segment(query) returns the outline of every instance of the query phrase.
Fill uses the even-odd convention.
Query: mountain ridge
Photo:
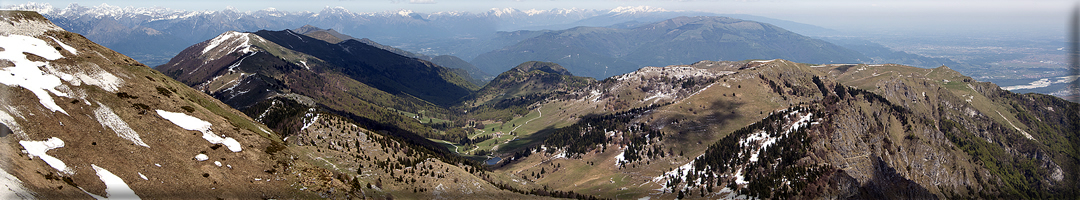
[[[0,197],[15,199],[156,198],[404,198],[433,199],[437,198],[524,199],[538,198],[505,190],[481,178],[481,166],[463,159],[446,156],[445,149],[426,147],[399,129],[386,129],[332,114],[310,97],[294,94],[278,94],[251,107],[270,105],[257,113],[241,112],[208,94],[190,87],[140,63],[56,26],[37,13],[0,10],[0,78],[0,154]],[[263,73],[286,70],[300,71],[301,66],[250,66],[258,59],[279,58],[257,56],[283,50],[258,41],[260,36],[248,33],[228,32],[217,41],[210,40],[188,49],[219,60],[240,59],[221,69],[234,75],[252,72]]]
[[[780,58],[812,63],[857,63],[862,60],[870,60],[861,54],[823,41],[799,35],[769,24],[723,17],[678,17],[655,23],[642,25],[632,29],[624,29],[593,27],[580,27],[545,33],[504,48],[477,56],[472,62],[482,69],[488,71],[500,71],[515,63],[533,60],[556,62],[566,66],[576,74],[598,78],[604,78],[617,74],[625,73],[644,66],[665,66],[671,64],[688,64],[703,60],[735,60]]]
[[[407,57],[415,58],[431,62],[444,67],[460,69],[464,71],[455,70],[455,72],[465,78],[470,82],[479,86],[484,84],[491,76],[481,71],[471,64],[451,55],[446,55],[432,56],[410,52],[390,46],[380,44],[368,38],[357,39],[351,36],[339,33],[331,29],[323,29],[309,25],[306,25],[293,31],[331,43],[340,43],[349,40],[356,40],[369,45]]]
[[[801,197],[814,198],[939,198],[988,197],[1011,198],[1069,196],[1070,174],[1075,172],[1075,148],[1065,144],[1070,133],[1066,129],[1077,124],[1067,120],[1077,104],[1040,94],[1016,94],[1002,90],[991,83],[977,82],[946,67],[926,69],[897,65],[842,64],[812,65],[778,60],[707,61],[661,68],[649,67],[627,74],[616,76],[567,94],[543,98],[530,105],[532,116],[541,111],[544,115],[515,130],[540,130],[522,132],[514,137],[527,142],[502,142],[496,153],[511,160],[495,165],[494,172],[508,176],[518,176],[552,188],[567,189],[614,184],[614,189],[595,191],[599,196],[615,196],[674,198],[767,198]],[[1017,122],[1036,123],[1028,112],[1050,113],[1048,106],[1060,111],[1043,119],[1038,132]],[[598,178],[615,177],[616,182],[600,181],[584,184],[565,184],[567,180]],[[556,120],[564,117],[574,120],[568,124]],[[1047,188],[1034,190],[1019,188]]]
[[[922,198],[1067,198],[1076,196],[1080,166],[1080,137],[1075,136],[1080,105],[1047,95],[1011,93],[992,83],[979,82],[948,67],[922,68],[891,64],[810,64],[782,59],[729,61],[699,60],[689,64],[638,68],[602,79],[574,76],[572,69],[553,62],[525,61],[499,74],[483,87],[469,86],[460,72],[352,40],[331,43],[291,31],[227,32],[189,47],[159,72],[49,23],[42,15],[15,11],[0,27],[15,34],[0,35],[0,58],[0,78],[0,103],[0,134],[2,172],[4,191],[46,198],[125,197],[126,193],[148,198],[195,190],[204,198],[256,197],[271,198],[581,198]],[[714,23],[695,24],[694,18],[678,18],[640,27],[661,30],[646,36],[688,42],[707,35],[701,27],[727,23],[745,29],[766,30],[769,26],[727,18],[710,18]],[[565,32],[519,32],[524,35],[591,37],[625,33],[615,28],[584,27]],[[584,45],[573,50],[597,54],[638,55],[636,51]],[[415,18],[415,12],[397,12],[402,18]],[[404,81],[442,80],[428,85]],[[428,87],[451,87],[458,92]],[[324,12],[349,12],[341,8]]]
[[[495,15],[496,11],[479,13],[461,12],[439,12],[423,14],[405,10],[378,12],[353,12],[341,7],[328,7],[316,12],[307,11],[291,12],[272,8],[254,11],[240,11],[235,9],[191,11],[156,7],[122,7],[106,5],[86,6],[75,4],[62,8],[55,8],[49,3],[30,3],[7,6],[8,9],[30,10],[39,11],[65,29],[85,35],[94,41],[127,54],[142,62],[155,66],[166,63],[173,56],[191,44],[206,40],[226,31],[254,32],[260,30],[279,30],[300,27],[307,24],[336,30],[342,33],[365,37],[414,52],[436,55],[455,55],[467,60],[474,59],[470,56],[491,50],[484,50],[477,53],[458,53],[463,43],[469,46],[482,46],[469,38],[486,38],[494,32],[502,30],[516,30],[545,25],[573,24],[577,21],[602,16],[611,16],[611,10],[562,9],[558,12],[525,11],[507,9],[519,14]],[[616,18],[607,18],[586,24],[571,25],[605,26],[652,15],[648,13],[621,14]],[[153,46],[126,39],[138,38],[142,41],[155,41]],[[666,11],[666,13],[688,13],[681,11]],[[653,21],[654,17],[637,21]],[[708,14],[698,13],[685,15]]]

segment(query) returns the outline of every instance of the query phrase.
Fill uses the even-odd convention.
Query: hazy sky
[[[136,1],[126,0],[49,0],[44,2],[60,8],[76,2],[83,6],[95,6],[104,3],[116,6],[150,7],[155,6],[187,10],[222,10],[230,6],[242,11],[265,9],[271,7],[281,10],[318,12],[327,6],[341,6],[353,12],[376,12],[405,9],[426,13],[442,11],[456,11],[483,12],[493,8],[541,9],[564,8],[609,9],[621,6],[650,6],[673,10],[703,11],[721,13],[750,14],[811,24],[843,31],[873,30],[878,32],[916,30],[920,31],[939,30],[946,32],[986,31],[991,32],[1021,32],[1025,34],[1057,34],[1062,31],[1070,10],[1076,7],[1077,1],[1049,0],[578,0],[574,1],[562,0],[319,0],[297,1],[275,0],[174,0],[167,1],[147,0]],[[0,0],[0,5],[21,4],[27,1]]]

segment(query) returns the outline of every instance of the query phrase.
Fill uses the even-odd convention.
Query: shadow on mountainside
[[[688,110],[689,114],[678,114],[671,116],[673,122],[677,122],[672,126],[678,133],[670,134],[665,134],[665,140],[679,144],[701,141],[711,141],[729,133],[714,133],[710,130],[731,125],[733,119],[739,118],[744,116],[736,110],[746,103],[732,101],[721,98],[717,98],[713,101],[708,103],[704,109],[699,112],[711,112],[710,114],[700,115],[694,115],[695,111],[699,111],[700,107],[696,107]],[[681,109],[686,109],[684,105]],[[668,105],[672,107],[677,105]]]
[[[859,195],[853,199],[938,199],[938,197],[922,186],[908,179],[897,173],[896,169],[890,166],[878,156],[873,156],[872,161],[875,167],[875,171],[872,177],[868,182],[863,184]]]

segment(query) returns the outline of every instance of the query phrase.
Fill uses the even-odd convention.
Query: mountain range
[[[251,112],[255,108],[263,109],[257,113],[268,112],[264,104],[271,104],[282,99],[312,99],[299,101],[311,106],[320,105],[336,112],[341,112],[371,126],[389,126],[403,129],[413,134],[430,136],[436,133],[414,120],[407,120],[397,112],[448,114],[444,108],[478,88],[451,69],[441,67],[420,59],[402,56],[355,40],[349,40],[334,44],[300,34],[287,29],[283,31],[263,31],[252,33],[228,32],[188,48],[170,62],[157,68],[165,74],[220,99],[235,108]],[[298,127],[280,126],[276,122],[263,122],[274,125],[276,130],[286,133]]]
[[[128,55],[152,66],[163,64],[186,47],[228,31],[254,32],[260,30],[282,30],[309,25],[337,30],[342,33],[365,37],[414,52],[433,55],[455,55],[467,60],[478,54],[497,49],[503,46],[482,49],[475,52],[461,52],[462,46],[484,46],[483,41],[492,36],[496,31],[530,29],[562,29],[580,26],[605,26],[632,21],[649,23],[679,16],[719,15],[712,13],[673,11],[650,7],[620,7],[608,10],[576,9],[522,10],[511,8],[495,8],[482,13],[452,12],[418,13],[408,10],[365,13],[353,12],[341,7],[329,7],[317,12],[304,11],[290,12],[271,8],[255,11],[241,11],[230,8],[218,11],[187,11],[156,7],[144,8],[110,6],[106,4],[90,7],[74,4],[62,8],[56,8],[47,3],[29,3],[9,6],[5,9],[37,11],[64,29],[85,35],[93,41]],[[741,15],[784,26],[790,25],[789,29],[816,32],[826,29],[809,25],[761,17]]]
[[[313,104],[313,98],[292,93],[278,94],[271,100],[206,94],[222,89],[209,89],[221,85],[204,84],[198,89],[192,88],[132,59],[58,27],[37,13],[21,11],[0,11],[0,71],[4,72],[0,87],[0,143],[2,147],[0,162],[0,197],[7,199],[43,199],[232,198],[429,198],[536,198],[504,190],[481,178],[480,166],[445,153],[446,148],[437,148],[399,129],[368,130],[379,126],[355,121]],[[206,51],[206,56],[193,58],[208,61],[211,71],[194,70],[188,80],[199,75],[205,77],[224,70],[248,82],[224,91],[231,91],[248,86],[282,86],[256,82],[287,74],[345,76],[331,71],[331,65],[317,62],[319,58],[293,54],[294,58],[307,58],[322,75],[301,67],[259,56],[283,49],[258,34],[229,32],[216,40],[198,44],[197,54]],[[261,115],[238,111],[230,106],[245,105],[239,99],[259,101]],[[231,69],[215,65],[233,58],[240,58]],[[277,34],[292,35],[291,30],[265,34],[271,38]],[[254,61],[278,66],[254,66],[245,63]],[[289,89],[260,87],[251,89],[278,91]],[[348,166],[333,163],[347,160]]]
[[[796,34],[769,24],[723,17],[678,17],[655,23],[643,25],[628,29],[592,27],[580,27],[559,31],[546,32],[502,49],[479,55],[471,62],[487,72],[503,71],[517,63],[534,60],[560,63],[576,74],[603,79],[615,75],[630,72],[645,66],[664,66],[672,64],[688,64],[703,60],[735,60],[781,58],[807,63],[861,63],[871,60],[860,53],[820,40]]]
[[[496,8],[480,13],[454,12],[417,13],[409,10],[363,13],[350,11],[340,7],[328,7],[318,12],[290,12],[271,8],[255,11],[241,11],[230,8],[219,11],[187,11],[156,7],[145,8],[111,6],[106,4],[95,6],[69,5],[61,9],[46,3],[32,3],[12,5],[5,9],[38,11],[67,30],[85,35],[93,41],[132,57],[151,66],[162,65],[190,44],[201,42],[227,31],[253,32],[261,30],[280,30],[306,26],[328,28],[343,41],[353,37],[345,34],[360,36],[362,42],[408,56],[428,60],[445,67],[466,69],[475,84],[480,85],[502,71],[520,62],[503,63],[498,70],[486,71],[472,69],[473,65],[489,65],[490,63],[471,63],[467,65],[455,59],[429,59],[441,55],[455,56],[464,61],[476,61],[475,56],[508,48],[527,39],[551,32],[572,32],[571,28],[582,27],[629,29],[682,16],[722,16],[771,24],[799,34],[820,37],[839,34],[835,31],[815,26],[789,21],[749,15],[667,10],[649,6],[619,7],[608,10],[576,9],[522,10],[511,8]],[[862,62],[907,64],[922,67],[934,67],[955,62],[914,55],[901,59],[869,59],[894,56],[891,50],[868,49],[845,45],[865,56]],[[644,66],[662,66],[675,63],[654,62],[645,64],[635,63]],[[951,65],[959,69],[978,68],[964,65]],[[699,59],[738,59],[710,56]],[[695,59],[686,59],[680,62],[684,64],[696,61]],[[296,28],[297,32],[306,33],[304,28]],[[577,71],[582,75],[602,77]],[[576,64],[560,63],[573,68]],[[559,52],[540,52],[546,54],[559,54]],[[847,57],[861,57],[856,54]]]
[[[661,52],[633,54],[662,61],[663,67],[639,67],[598,79],[574,71],[584,68],[560,62],[526,61],[514,63],[482,86],[471,83],[462,72],[420,58],[313,27],[294,30],[226,31],[188,47],[164,64],[153,69],[53,24],[34,12],[0,11],[0,72],[0,119],[2,125],[1,195],[7,198],[176,198],[378,198],[433,199],[632,198],[636,199],[749,198],[901,198],[905,199],[972,198],[1038,199],[1075,197],[1080,163],[1079,104],[1043,94],[1017,94],[963,75],[946,66],[923,68],[892,64],[829,64],[844,49],[758,22],[719,17],[689,17],[624,28],[581,27],[560,31],[503,32],[532,42],[603,41],[598,47],[623,47],[641,44],[635,41],[616,41],[610,34],[635,35],[639,27],[654,27],[661,41],[717,42],[732,36],[734,44],[759,44],[733,48],[723,45],[702,46],[683,53],[722,51],[773,52],[822,63],[772,58],[743,58],[736,61],[680,60]],[[632,48],[591,49],[592,44],[572,47],[582,53],[632,55]],[[650,46],[652,38],[628,37]]]
[[[347,115],[351,109],[332,106],[334,98],[312,98],[328,112],[314,115],[329,118],[340,114],[397,137],[422,136],[408,140],[448,160],[456,156],[486,162],[485,180],[499,188],[531,195],[588,195],[579,197],[734,198],[951,198],[974,197],[999,198],[1049,198],[1069,196],[1076,174],[1074,132],[1077,104],[1040,94],[1015,94],[962,75],[948,67],[922,68],[889,64],[807,64],[780,59],[732,61],[701,61],[686,65],[643,68],[601,80],[575,76],[571,69],[552,62],[523,62],[451,104],[433,104],[445,111],[411,109],[400,115],[415,119],[420,128],[387,122],[397,119]],[[294,130],[280,129],[294,145],[312,148],[344,141],[328,136],[304,134],[303,122],[317,118],[300,111],[280,117],[292,118]],[[276,99],[247,109],[248,116],[273,116],[297,103]],[[275,32],[295,39],[273,42],[286,49],[309,49],[306,45],[327,43],[296,36],[289,30]],[[334,54],[345,50],[306,51],[305,55]],[[355,166],[353,161],[339,160],[334,165]],[[442,148],[431,148],[428,139],[444,144]],[[389,57],[407,58],[384,50]],[[203,65],[186,65],[185,69],[198,68]],[[222,81],[226,79],[208,77],[204,80]],[[383,56],[356,59],[387,59]],[[317,94],[303,91],[302,96]]]
[[[295,32],[331,43],[340,43],[349,40],[356,40],[362,43],[369,45],[404,56],[429,61],[440,66],[456,69],[455,72],[464,77],[470,82],[477,85],[483,85],[486,80],[491,78],[491,76],[477,68],[473,65],[455,56],[448,55],[430,56],[411,52],[396,48],[391,46],[380,44],[367,38],[357,39],[351,36],[340,33],[332,29],[323,29],[309,25],[306,25],[295,30]]]

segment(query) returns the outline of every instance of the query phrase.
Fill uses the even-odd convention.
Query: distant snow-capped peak
[[[525,10],[521,10],[513,8],[492,8],[484,14],[489,15],[493,15],[499,17],[510,16],[517,15],[517,13],[522,13],[526,16],[532,16],[548,14],[563,15],[574,13],[580,13],[589,12],[590,10],[575,8],[564,9],[558,8],[547,10],[533,9]]]
[[[487,12],[472,14],[468,12],[458,11],[435,12],[428,14],[417,13],[411,10],[402,10],[366,13],[354,13],[341,6],[327,6],[319,12],[301,11],[297,12],[283,11],[276,8],[271,8],[255,11],[240,11],[232,7],[228,7],[223,10],[217,11],[208,10],[196,11],[177,10],[160,7],[123,7],[104,4],[86,7],[73,2],[61,10],[48,3],[42,3],[30,2],[28,3],[7,6],[3,9],[34,11],[42,14],[72,18],[88,16],[96,18],[109,17],[118,19],[122,18],[149,17],[147,21],[181,19],[204,15],[211,15],[223,13],[236,17],[249,16],[260,16],[283,17],[288,15],[317,17],[322,16],[373,16],[377,15],[410,17],[415,14],[425,15],[425,18],[443,16],[470,16],[518,17],[527,16],[525,17],[556,15],[570,15],[593,16],[605,13],[612,14],[633,14],[655,12],[664,12],[669,11],[662,8],[646,6],[627,6],[619,7],[609,10],[595,10],[575,8],[564,9],[558,8],[548,10],[536,9],[521,10],[514,8],[492,8]]]
[[[491,8],[487,13],[491,15],[497,16],[510,15],[518,11],[517,9],[507,7],[509,8]]]
[[[408,10],[402,9],[397,12],[397,14],[403,17],[410,17],[410,15],[414,13],[412,10]]]
[[[609,11],[609,13],[626,14],[648,13],[651,12],[663,12],[668,11],[662,8],[646,6],[623,6],[615,8]]]
[[[48,3],[42,3],[30,2],[26,4],[11,5],[3,9],[15,10],[30,11],[34,11],[43,14],[52,13],[56,11],[52,5]]]
[[[180,10],[176,10],[160,7],[141,7],[137,8],[132,6],[124,7],[109,5],[103,2],[101,5],[89,7],[85,7],[75,3],[71,3],[65,8],[57,12],[43,13],[41,14],[68,16],[90,16],[99,18],[104,17],[121,18],[121,17],[137,15],[144,15],[154,17],[162,17],[167,15],[180,13],[184,11]]]
[[[326,6],[321,12],[320,10],[320,14],[348,14],[352,13],[347,9],[343,7],[339,6],[332,7],[330,6]]]

